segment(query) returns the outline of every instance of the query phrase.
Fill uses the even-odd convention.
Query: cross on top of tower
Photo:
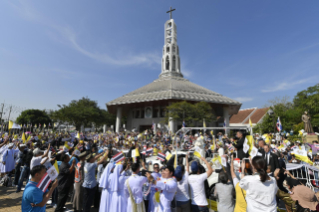
[[[172,12],[176,10],[177,9],[172,9],[172,8],[171,6],[169,11],[166,12],[169,13],[170,13],[170,19],[172,19]]]

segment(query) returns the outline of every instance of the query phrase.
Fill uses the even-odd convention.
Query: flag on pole
[[[307,151],[305,149],[301,150],[297,148],[294,148],[292,153],[294,154],[296,159],[310,164],[311,165],[313,165],[313,162],[309,159],[307,155]]]
[[[37,128],[37,124],[35,124],[34,127]]]
[[[164,156],[166,155],[160,152],[157,154],[157,158],[162,161],[165,161],[166,157]]]
[[[50,129],[51,125],[49,122],[49,127]]]
[[[23,132],[22,136],[23,137],[21,138],[24,144],[26,141],[25,133]]]
[[[203,127],[206,128],[206,123],[204,118],[203,121]]]
[[[13,126],[13,122],[11,121],[9,121],[9,125],[8,129],[11,129]]]
[[[140,157],[140,155],[138,147],[136,147],[135,152],[135,157]]]
[[[112,157],[115,163],[117,163],[125,159],[125,158],[122,152],[119,152],[119,153],[115,155]]]
[[[37,187],[44,193],[45,193],[48,187],[52,180],[51,181],[50,175],[48,175],[47,171],[45,174],[36,186]]]
[[[71,147],[69,145],[67,141],[66,141],[64,145],[64,147],[65,147],[69,150]]]
[[[53,166],[54,166],[58,174],[59,174],[59,170],[57,160],[55,160],[55,162]]]
[[[153,148],[148,148],[146,151],[146,155],[149,155],[153,153]]]
[[[249,117],[249,124],[251,128],[253,125],[251,119]]]
[[[23,127],[26,128],[26,127],[25,123]]]
[[[280,121],[280,117],[278,117],[276,126],[278,131],[281,132],[282,130],[282,125]]]
[[[200,153],[200,148],[199,147],[195,147],[195,152],[194,150],[193,155],[199,158],[201,158],[202,157]]]
[[[166,157],[167,162],[172,156],[171,152],[170,154],[169,152],[167,156]]]
[[[176,169],[177,165],[177,158],[178,160],[177,149],[175,152],[174,165],[174,169]]]
[[[183,121],[182,127],[185,128],[186,126],[185,121]]]

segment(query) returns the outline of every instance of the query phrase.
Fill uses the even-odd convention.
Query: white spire
[[[179,48],[177,44],[177,28],[173,18],[167,21],[166,22],[164,26],[164,43],[162,61],[162,70],[160,76],[161,77],[174,76],[179,77],[183,77],[183,76],[181,72],[180,65]],[[172,8],[170,8],[170,18],[171,16]]]

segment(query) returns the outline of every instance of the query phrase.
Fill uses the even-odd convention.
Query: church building
[[[209,103],[214,110],[215,115],[219,120],[206,120],[207,127],[221,127],[225,124],[229,127],[229,119],[233,114],[237,114],[241,106],[241,103],[198,85],[191,82],[183,77],[181,66],[181,62],[179,54],[179,47],[177,43],[177,28],[174,19],[172,19],[172,8],[170,11],[170,19],[164,24],[164,41],[163,54],[161,64],[161,72],[158,78],[149,84],[109,102],[106,105],[110,113],[116,114],[116,124],[115,131],[120,132],[122,124],[125,124],[125,128],[128,130],[136,129],[141,132],[146,129],[150,129],[153,123],[157,125],[163,122],[165,115],[166,107],[175,102],[182,101],[186,101],[192,103],[201,102],[201,101]],[[168,125],[170,131],[175,132],[181,127],[182,123],[179,123],[171,118]],[[122,116],[127,116],[127,123],[121,123]]]

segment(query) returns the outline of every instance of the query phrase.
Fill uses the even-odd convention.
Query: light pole
[[[268,112],[267,112],[270,117],[272,117],[273,121],[274,131],[274,135],[276,132],[275,119],[274,120],[275,117],[274,116],[275,114],[273,110],[271,109],[269,109]]]

